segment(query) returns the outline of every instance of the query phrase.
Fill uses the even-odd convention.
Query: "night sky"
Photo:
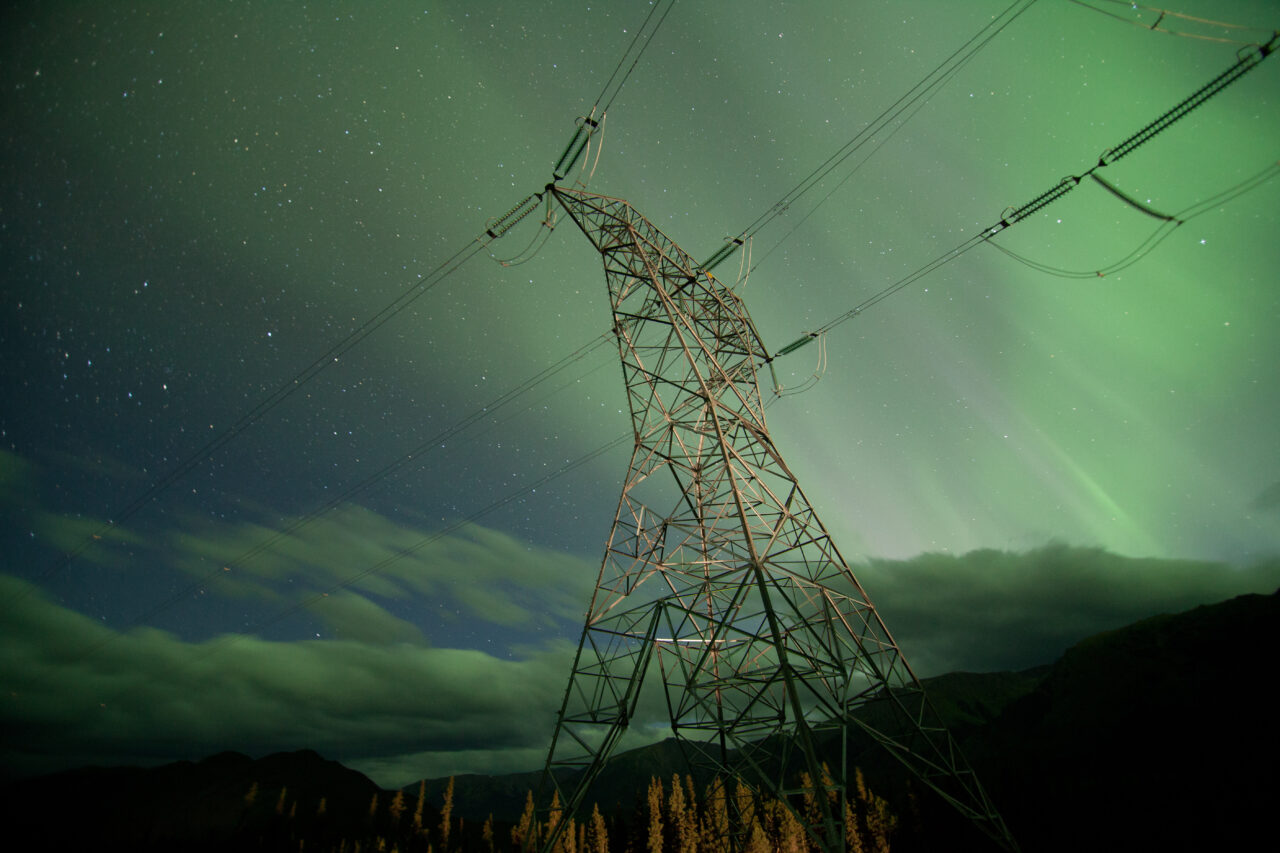
[[[442,279],[432,273],[551,176],[552,166],[649,13],[643,2],[13,2],[3,11],[3,140],[0,462],[0,761],[10,776],[83,764],[153,763],[220,752],[314,748],[391,786],[449,773],[535,769],[543,760],[628,459],[624,397],[599,258],[571,222],[542,226],[543,208]],[[1280,586],[1279,177],[1187,221],[1132,266],[1106,276],[1056,277],[982,244],[829,332],[821,381],[769,407],[772,436],[919,674],[1036,666],[1086,635],[1144,617]],[[1041,0],[1010,24],[900,127],[892,124],[754,237],[744,296],[766,345],[775,352],[960,244],[1120,142],[1234,63],[1239,45],[1148,31],[1127,5]],[[626,199],[691,254],[704,259],[771,207],[1009,4],[1005,2],[792,2],[676,3],[610,108],[590,190]],[[1280,60],[1273,58],[1104,173],[1108,182],[1157,211],[1182,212],[1267,170],[1280,155]],[[1090,273],[1141,247],[1162,223],[1089,182],[994,240],[1039,265]],[[1275,0],[1180,0],[1179,12],[1264,28],[1244,31],[1172,17],[1164,23],[1189,34],[1264,42],[1280,21]],[[796,390],[817,367],[818,345],[777,360],[782,385]],[[416,296],[372,331],[365,323],[403,294]],[[715,271],[732,282],[741,267],[738,254]],[[642,720],[630,742],[664,735]],[[558,365],[514,400],[503,396]]]

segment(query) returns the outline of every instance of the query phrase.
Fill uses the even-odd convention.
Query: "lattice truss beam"
[[[914,674],[769,437],[756,372],[767,356],[742,301],[623,200],[553,187],[553,194],[602,255],[635,437],[633,452],[548,760],[553,779],[573,778],[559,794],[571,815],[636,712],[641,682],[656,656],[672,727],[693,762],[776,795],[800,792],[799,778],[825,779],[835,802],[817,824],[799,814],[816,840],[826,849],[843,848],[844,736],[851,722],[866,730],[924,780],[995,836],[1008,835],[945,729],[938,725]],[[829,755],[836,759],[827,777],[820,764]]]

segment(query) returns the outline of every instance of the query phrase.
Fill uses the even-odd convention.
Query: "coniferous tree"
[[[733,818],[736,823],[736,833],[744,843],[748,842],[752,825],[756,822],[755,803],[752,791],[739,779],[736,784],[732,805]]]
[[[394,824],[398,825],[401,816],[405,810],[404,795],[403,790],[397,790],[388,808]]]
[[[800,820],[793,810],[784,802],[776,799],[775,804],[776,812],[777,842],[776,849],[783,853],[806,853],[808,846],[806,833]]]
[[[415,832],[425,834],[425,828],[423,824],[423,813],[425,802],[425,780],[420,780],[420,784],[412,820],[412,826]]]
[[[673,774],[670,793],[668,797],[668,820],[672,829],[673,853],[697,853],[697,829],[696,804],[691,797],[686,798],[686,790],[678,774]]]
[[[887,801],[870,790],[860,767],[855,769],[855,786],[853,795],[846,800],[844,811],[846,846],[848,853],[888,853],[892,836],[898,826],[898,819],[891,812]]]
[[[807,771],[801,773],[801,785],[804,790],[802,815],[805,823],[819,832],[824,823],[824,817],[820,798],[825,798],[830,809],[833,820],[840,820],[839,793],[836,789],[828,766],[824,763],[822,767],[822,780],[820,785],[814,785]],[[810,844],[811,839],[806,836],[806,845]]]
[[[754,815],[748,830],[744,853],[773,853],[773,848],[760,821]]]
[[[866,847],[863,842],[863,835],[858,825],[857,817],[851,801],[846,801],[844,809],[844,825],[846,849],[847,853],[867,853]]]
[[[890,837],[897,828],[897,819],[891,812],[887,801],[872,792],[866,784],[861,768],[855,768],[856,790],[861,814],[866,833],[869,849],[875,853],[889,853]]]
[[[444,801],[441,812],[440,828],[441,848],[441,853],[448,853],[454,794],[454,777],[450,776],[448,781],[444,796]]]
[[[801,787],[803,791],[803,812],[805,821],[811,826],[821,826],[821,812],[817,797],[821,795],[814,785],[811,775],[806,771],[802,771],[800,775]]]
[[[685,800],[687,807],[687,814],[689,821],[690,831],[693,836],[693,845],[695,850],[701,849],[701,833],[700,829],[701,819],[699,812],[698,800],[691,774],[685,773]]]
[[[733,804],[738,823],[736,833],[742,840],[744,853],[771,853],[772,847],[764,824],[766,816],[763,812],[763,804],[758,804],[751,789],[739,780],[736,786]]]
[[[648,816],[647,853],[663,853],[664,848],[662,811],[663,793],[663,787],[660,779],[652,777],[647,793]]]
[[[492,813],[490,813],[482,826],[482,840],[485,846],[486,853],[495,853],[494,823]]]
[[[569,816],[566,826],[555,844],[554,853],[578,853],[579,849],[577,842],[578,838],[578,830],[575,819]]]
[[[593,809],[590,821],[587,827],[586,838],[582,853],[609,853],[608,842],[608,834],[605,821],[598,808],[598,804],[593,804]]]
[[[524,810],[517,824],[511,829],[511,836],[513,844],[518,851],[531,851],[536,848],[538,840],[538,830],[535,818],[535,810],[532,791],[528,791]]]
[[[728,793],[722,780],[717,775],[709,784],[705,795],[703,814],[700,824],[700,847],[703,853],[730,853],[730,829]]]
[[[557,790],[553,792],[552,801],[548,812],[547,823],[543,830],[545,834],[541,841],[543,847],[550,840],[552,833],[556,832],[562,817],[562,810]],[[564,832],[562,831],[553,849],[553,853],[564,853]]]

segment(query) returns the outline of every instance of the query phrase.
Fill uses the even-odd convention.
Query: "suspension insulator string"
[[[563,179],[567,171],[566,166],[575,162],[589,139],[590,134],[597,125],[595,118],[595,107],[590,114],[579,118],[575,132],[553,169],[554,180],[559,181]],[[588,139],[582,139],[585,132]],[[591,127],[590,131],[585,129]]]
[[[592,130],[588,134],[585,142],[586,148],[586,155],[582,160],[582,165],[579,176],[573,185],[585,191],[596,172],[603,149],[603,142],[605,123],[607,116],[602,114],[599,122],[594,125]],[[597,135],[595,155],[593,160],[590,150],[591,139]],[[588,163],[591,167],[588,172]]]
[[[1280,45],[1280,30],[1270,41],[1240,55],[1236,63],[1117,146],[1104,152],[1095,165],[1080,175],[1065,177],[1052,187],[1018,208],[1006,210],[998,222],[902,279],[886,287],[851,310],[835,318],[815,332],[808,333],[764,360],[772,366],[773,359],[799,349],[814,338],[856,315],[862,310],[887,298],[927,274],[971,249],[1060,199],[1076,187],[1085,177],[1095,177],[1096,171],[1126,156],[1171,126],[1254,68]],[[706,270],[721,262],[743,242],[739,239],[724,246],[702,266]],[[1122,268],[1145,254],[1155,244],[1145,243],[1135,254],[1110,269]],[[1099,178],[1100,183],[1126,202],[1142,209],[1141,204]],[[1153,210],[1146,209],[1149,214],[1176,226],[1189,217],[1180,215],[1169,218]],[[1092,275],[1103,275],[1105,270],[1097,270]]]
[[[744,239],[740,237],[727,238],[728,242],[709,258],[698,267],[702,270],[709,272],[734,253],[740,247],[745,243]]]
[[[1082,178],[1074,176],[1069,176],[1064,178],[1056,185],[1020,207],[1001,215],[1001,226],[1008,227],[1022,220],[1061,198],[1076,187]]]
[[[491,239],[498,239],[537,208],[538,204],[542,199],[542,193],[533,193],[522,200],[499,218],[488,223],[484,234]]]
[[[992,240],[987,241],[989,245],[1022,264],[1041,272],[1063,278],[1078,279],[1102,277],[1129,267],[1146,257],[1178,227],[1194,218],[1234,200],[1280,175],[1280,163],[1272,163],[1267,167],[1232,187],[1169,215],[1159,213],[1114,189],[1126,201],[1145,213],[1161,220],[1161,224],[1135,248],[1122,258],[1105,266],[1091,270],[1070,270],[1039,262],[1019,254]],[[1111,190],[1095,173],[1092,177]]]
[[[1093,177],[1118,197],[1141,210],[1143,206],[1096,176],[1094,172],[1123,158],[1174,124],[1254,68],[1280,45],[1280,32],[1276,32],[1270,41],[1253,49],[1241,53],[1236,63],[1118,145],[1103,152],[1094,166],[1081,175],[1064,178],[1056,185],[1020,207],[1006,212],[998,223],[986,232],[988,238],[1035,213],[1067,194],[1086,177]],[[1164,215],[1149,209],[1143,210],[1160,219]]]
[[[1116,162],[1168,128],[1253,69],[1280,45],[1280,32],[1277,32],[1268,43],[1242,53],[1235,64],[1114,148],[1108,150],[1100,157],[1098,165],[1103,166]]]

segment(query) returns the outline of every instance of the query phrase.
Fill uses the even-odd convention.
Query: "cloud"
[[[131,570],[141,566],[174,567],[187,577],[187,592],[220,597],[244,605],[248,628],[255,631],[281,615],[304,607],[341,638],[372,641],[423,642],[422,629],[386,611],[388,604],[430,602],[432,622],[469,625],[472,633],[484,633],[484,625],[520,632],[561,632],[580,623],[598,572],[597,562],[535,545],[474,523],[438,529],[388,517],[353,503],[314,519],[284,519],[275,527],[252,522],[214,523],[193,517],[164,534],[149,535],[122,524],[107,529],[104,521],[81,517],[70,519],[34,509],[32,523],[41,538],[63,553],[76,552],[80,561],[117,570]],[[150,619],[188,598],[181,591],[146,614]],[[16,482],[21,474],[17,463],[0,476]]]
[[[906,560],[874,560],[853,569],[918,675],[925,676],[956,670],[985,671],[1026,668],[1054,660],[1064,649],[1091,634],[1116,628],[1159,612],[1176,612],[1249,592],[1273,592],[1280,584],[1280,558],[1272,558],[1244,569],[1220,562],[1123,557],[1100,549],[1051,545],[1022,553],[980,549],[963,555],[925,554]]]
[[[117,546],[136,546],[144,544],[144,539],[123,525],[108,527],[106,523],[86,518],[69,518],[42,512],[35,512],[32,521],[35,533],[59,552],[67,554],[75,553],[78,559],[119,570],[128,568],[132,560],[131,554],[125,549]]]
[[[229,748],[257,755],[279,750],[310,748],[350,764],[382,761],[409,770],[401,756],[427,752],[468,752],[480,765],[508,770],[527,769],[528,755],[546,749],[573,652],[566,643],[551,644],[509,660],[473,650],[430,648],[410,643],[384,644],[354,640],[271,642],[248,636],[227,636],[192,644],[151,628],[117,634],[89,618],[52,603],[20,581],[0,576],[0,593],[9,601],[22,594],[21,604],[0,625],[0,687],[5,698],[0,716],[0,758],[11,773],[43,772],[93,761],[115,764],[146,763],[198,757]]]
[[[255,755],[307,747],[363,771],[385,786],[402,786],[418,778],[465,772],[511,772],[537,769],[543,761],[573,658],[573,644],[562,639],[513,649],[507,658],[474,649],[427,647],[415,628],[387,612],[368,595],[344,590],[315,606],[339,639],[276,642],[235,634],[192,643],[151,627],[120,632],[53,602],[27,583],[0,575],[0,599],[12,603],[0,626],[0,759],[11,774],[39,772],[89,763],[122,764],[192,759],[230,748]],[[1132,559],[1095,549],[1054,545],[1023,553],[984,550],[958,556],[926,554],[907,560],[874,560],[856,571],[917,673],[926,676],[956,669],[984,671],[1022,668],[1048,662],[1081,638],[1160,612],[1175,611],[1251,591],[1268,592],[1280,585],[1280,558],[1241,568],[1208,561]],[[491,531],[473,530],[465,541],[453,542],[434,565],[477,563],[478,587],[507,560],[526,560],[523,581],[533,591],[555,581],[557,555],[528,548]],[[623,746],[633,746],[668,734],[657,672],[647,678],[641,710]]]
[[[37,464],[0,449],[0,507],[21,512],[35,539],[60,554],[75,553],[77,561],[126,573],[142,567],[175,568],[187,577],[190,588],[157,605],[161,612],[184,600],[187,592],[233,600],[262,618],[304,607],[345,639],[422,642],[421,629],[384,611],[387,602],[432,602],[433,616],[471,625],[481,624],[521,632],[564,632],[566,625],[577,625],[585,612],[600,563],[533,544],[478,524],[431,525],[423,519],[388,516],[357,504],[344,504],[315,518],[274,518],[271,525],[246,520],[218,524],[203,516],[183,515],[179,523],[160,532],[83,515],[68,517],[42,508],[36,494]]]
[[[356,606],[353,595],[372,600],[427,600],[454,613],[459,619],[524,630],[558,628],[582,618],[599,567],[595,563],[563,553],[533,546],[507,534],[470,523],[447,531],[431,530],[393,519],[356,505],[349,505],[295,529],[292,521],[276,529],[248,523],[214,526],[195,522],[168,542],[167,558],[192,577],[208,581],[210,590],[227,596],[277,601],[299,601],[341,588],[346,609]]]
[[[329,632],[336,638],[384,646],[398,644],[426,645],[426,641],[421,631],[409,622],[396,617],[364,596],[345,591],[338,591],[311,602],[307,608],[321,618]]]
[[[501,775],[515,771],[520,772],[542,769],[547,757],[546,746],[526,749],[511,749],[499,754],[491,750],[449,750],[427,751],[391,756],[384,756],[347,762],[346,765],[376,780],[385,788],[400,788],[422,779],[436,779],[467,774]]]

